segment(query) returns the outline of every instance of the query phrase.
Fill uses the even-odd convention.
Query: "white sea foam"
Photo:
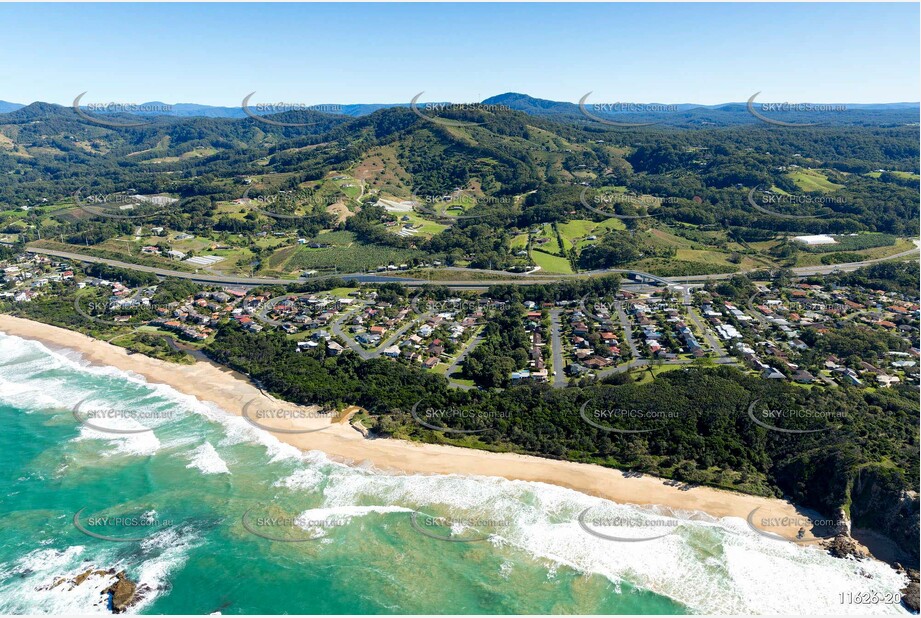
[[[226,463],[220,456],[212,445],[208,442],[203,443],[191,453],[191,462],[185,467],[190,468],[196,468],[205,474],[229,474],[230,471]]]
[[[289,476],[276,482],[275,487],[283,487],[291,489],[298,489],[306,491],[313,491],[319,488],[325,481],[328,477],[317,467],[305,467],[297,470]]]
[[[85,560],[86,549],[82,546],[72,546],[65,550],[47,549],[38,549],[26,554],[10,565],[0,565],[0,614],[51,614],[66,615],[89,614],[109,614],[103,593],[115,580],[113,575],[92,575],[76,587],[69,581],[89,569],[96,570],[101,568]],[[61,579],[66,581],[54,586]]]
[[[325,506],[331,513],[357,503],[373,501],[415,510],[433,509],[459,519],[488,518],[511,523],[490,531],[499,552],[504,544],[524,551],[533,558],[637,586],[673,599],[700,613],[803,613],[824,614],[905,613],[899,605],[841,605],[840,592],[874,591],[892,595],[904,585],[904,579],[887,565],[876,561],[858,561],[835,559],[822,550],[770,539],[753,532],[743,520],[735,518],[717,519],[696,513],[676,513],[673,534],[652,541],[631,543],[602,540],[585,532],[578,524],[577,515],[586,508],[600,506],[629,518],[661,519],[668,516],[655,510],[616,504],[553,485],[495,478],[454,475],[395,475],[325,464],[322,471],[329,477],[324,489]],[[290,488],[319,486],[316,476],[298,471],[277,483]]]
[[[0,614],[52,614],[59,615],[110,614],[104,592],[115,580],[114,574],[92,575],[78,585],[72,585],[71,580],[88,570],[126,570],[130,578],[147,589],[140,601],[129,609],[128,613],[138,613],[151,604],[168,586],[170,573],[182,566],[197,542],[196,535],[165,529],[141,543],[144,559],[126,564],[117,559],[114,548],[99,547],[93,555],[85,546],[72,546],[62,550],[48,548],[32,550],[11,564],[0,564]],[[140,562],[134,574],[131,568],[135,562]],[[54,586],[60,579],[64,582]]]
[[[328,536],[332,528],[347,525],[355,518],[359,518],[373,514],[382,514],[402,512],[412,512],[412,510],[404,507],[384,505],[376,506],[352,506],[308,509],[299,514],[294,523],[302,529],[311,533],[313,538],[318,538]]]
[[[170,573],[182,567],[186,562],[191,551],[201,542],[199,533],[191,530],[187,527],[177,528],[170,527],[163,529],[141,542],[141,546],[147,555],[138,568],[138,580],[148,586],[153,593],[135,607],[133,611],[138,611],[151,604],[158,592],[168,588]]]
[[[548,578],[563,566],[606,577],[616,584],[624,581],[671,598],[700,613],[785,613],[790,614],[905,613],[899,605],[850,605],[840,603],[840,592],[898,592],[905,579],[882,562],[835,559],[822,550],[769,539],[750,530],[743,520],[730,518],[720,520],[677,513],[680,524],[666,537],[642,543],[622,543],[601,540],[584,532],[575,519],[584,508],[602,505],[627,514],[650,515],[654,510],[614,504],[567,489],[542,483],[456,475],[396,475],[335,463],[319,452],[302,453],[242,419],[162,385],[145,385],[153,396],[164,398],[221,425],[225,436],[217,446],[251,443],[264,445],[269,462],[288,461],[297,469],[275,483],[276,487],[305,491],[322,491],[323,506],[301,513],[306,520],[332,515],[351,518],[374,513],[432,510],[458,518],[486,517],[512,522],[495,533],[495,552],[519,551],[548,566]],[[0,335],[0,357],[13,360],[15,374],[8,374],[11,362],[0,364],[0,398],[13,401],[19,407],[50,407],[95,394],[67,391],[71,386],[54,371],[69,368],[99,376],[143,383],[143,379],[114,369],[91,367],[23,340]],[[192,541],[185,539],[145,561],[141,568],[142,582],[165,582],[170,570],[183,561]],[[40,603],[20,605],[1,605],[0,609],[28,608],[39,612]],[[24,383],[12,375],[30,376]],[[70,610],[87,611],[84,607],[71,606]]]
[[[26,555],[22,561],[32,565],[19,564],[27,585],[3,585],[0,597],[0,612],[6,614],[27,613],[41,613],[65,615],[88,614],[108,614],[103,592],[115,579],[109,575],[92,575],[78,586],[74,586],[67,582],[53,587],[58,578],[63,577],[69,580],[92,566],[75,560],[83,551],[84,547],[72,547],[66,551],[42,550]]]
[[[330,519],[343,520],[349,520],[353,518],[374,514],[405,512],[412,512],[413,509],[398,506],[388,505],[375,505],[371,506],[351,506],[329,507],[317,508],[305,510],[299,515],[298,519],[303,521],[310,520],[317,521]]]

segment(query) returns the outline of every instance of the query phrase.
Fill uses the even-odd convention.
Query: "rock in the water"
[[[44,587],[44,589],[51,589],[64,584],[69,584],[71,589],[81,585],[92,576],[107,577],[114,577],[115,581],[107,588],[102,591],[102,602],[108,608],[111,594],[111,612],[116,613],[122,613],[142,599],[149,590],[149,587],[143,584],[139,586],[128,578],[124,571],[117,572],[113,569],[99,570],[90,568],[71,579],[61,578],[56,579],[50,586]]]
[[[109,588],[104,591],[107,594],[112,594],[112,609],[113,613],[122,613],[137,601],[137,585],[126,577],[123,571],[116,574],[116,581]]]
[[[905,606],[907,608],[914,613],[919,613],[919,583],[916,581],[910,583],[907,587],[901,590],[902,594],[902,602]]]

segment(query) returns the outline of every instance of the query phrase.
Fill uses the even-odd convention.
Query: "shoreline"
[[[453,446],[426,444],[395,439],[366,439],[356,428],[331,417],[317,417],[318,407],[299,406],[266,396],[251,380],[235,371],[208,361],[197,360],[191,365],[179,365],[138,354],[128,354],[126,350],[78,332],[0,313],[0,332],[41,343],[52,350],[68,349],[80,353],[83,359],[94,365],[110,366],[142,376],[149,383],[166,384],[180,392],[214,404],[229,414],[243,416],[245,407],[252,418],[254,410],[296,410],[307,414],[308,420],[260,420],[259,424],[280,429],[272,434],[280,441],[305,451],[320,450],[333,460],[351,465],[370,464],[378,471],[407,474],[453,474],[504,478],[510,480],[552,484],[621,504],[663,508],[687,516],[700,512],[715,518],[734,517],[745,520],[758,508],[759,518],[770,518],[775,521],[793,517],[793,524],[758,527],[788,539],[796,539],[802,518],[818,515],[782,499],[761,497],[703,486],[668,485],[669,480],[648,475],[626,476],[622,471],[593,464],[570,462],[512,453],[496,453]],[[822,540],[807,532],[800,544],[817,547]],[[282,433],[286,429],[314,429],[310,433]]]

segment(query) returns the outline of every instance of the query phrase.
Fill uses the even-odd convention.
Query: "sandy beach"
[[[335,460],[352,464],[371,464],[377,470],[410,474],[453,474],[503,477],[511,480],[534,481],[557,485],[624,504],[655,505],[676,512],[701,512],[713,517],[734,517],[745,519],[757,508],[757,522],[765,518],[793,518],[797,523],[784,526],[757,526],[790,539],[795,539],[804,515],[812,514],[783,500],[759,497],[704,487],[678,487],[653,476],[626,476],[620,471],[595,465],[551,460],[525,455],[492,453],[448,446],[423,444],[391,439],[367,439],[349,424],[316,417],[317,408],[298,408],[311,418],[296,420],[261,419],[259,423],[280,429],[305,428],[322,430],[305,433],[274,433],[278,439],[301,449],[322,451]],[[121,348],[73,331],[6,315],[0,315],[0,331],[26,339],[37,340],[53,350],[65,348],[77,351],[90,363],[114,367],[143,376],[150,383],[163,383],[206,402],[212,402],[229,413],[241,416],[245,407],[249,416],[258,418],[256,412],[299,407],[266,396],[244,376],[210,362],[199,361],[192,365],[178,365],[137,354],[129,354]]]

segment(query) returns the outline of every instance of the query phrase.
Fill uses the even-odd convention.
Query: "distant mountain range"
[[[494,96],[484,100],[482,104],[506,106],[514,110],[536,115],[546,115],[579,113],[579,104],[535,98],[525,94],[511,92]],[[148,114],[184,117],[225,117],[234,118],[246,116],[241,106],[214,106],[191,103],[168,104],[158,101],[152,101],[140,105],[145,107],[169,108],[168,111],[148,112],[136,112],[140,115]],[[320,109],[338,109],[342,114],[353,117],[367,115],[380,109],[396,107],[410,107],[408,103],[332,104],[316,105]],[[719,104],[709,105],[690,103],[671,104],[657,103],[643,104],[647,106],[668,106],[671,110],[682,112],[696,109],[725,110],[738,107],[745,108],[747,102],[728,102]],[[845,103],[839,104],[855,110],[892,110],[919,109],[919,102],[897,102],[861,104]],[[0,100],[0,113],[7,113],[26,106],[22,104]],[[601,103],[596,101],[585,104],[590,107]],[[254,103],[251,110],[256,112]],[[767,103],[759,101],[758,105]]]
[[[21,104],[8,102],[6,101],[0,100],[0,113],[7,113],[15,111],[25,106]]]
[[[685,125],[732,124],[752,119],[747,108],[747,102],[733,102],[711,105],[689,103],[671,104],[649,103],[636,110],[617,109],[624,103],[610,104],[586,100],[585,107],[588,112],[600,117],[637,122],[655,121],[660,123]],[[532,115],[550,118],[589,121],[576,103],[547,100],[510,92],[484,99],[481,104],[500,106]],[[139,107],[159,110],[131,112],[143,116],[165,116],[185,118],[245,118],[247,114],[242,107],[213,106],[190,103],[167,104],[155,101],[142,104]],[[921,108],[918,102],[898,102],[892,103],[851,104],[822,104],[842,106],[853,115],[863,116],[867,113],[898,112],[891,121],[900,123],[916,121]],[[315,109],[351,117],[365,116],[385,108],[409,107],[409,103],[379,103],[375,104],[327,104],[314,106]],[[0,100],[0,113],[10,113],[27,106]],[[786,119],[816,117],[811,112],[784,111],[779,113]],[[252,114],[267,115],[285,110],[261,111],[253,101],[249,109]],[[759,111],[768,101],[758,101],[755,105]],[[105,111],[93,111],[94,114],[105,114]]]

